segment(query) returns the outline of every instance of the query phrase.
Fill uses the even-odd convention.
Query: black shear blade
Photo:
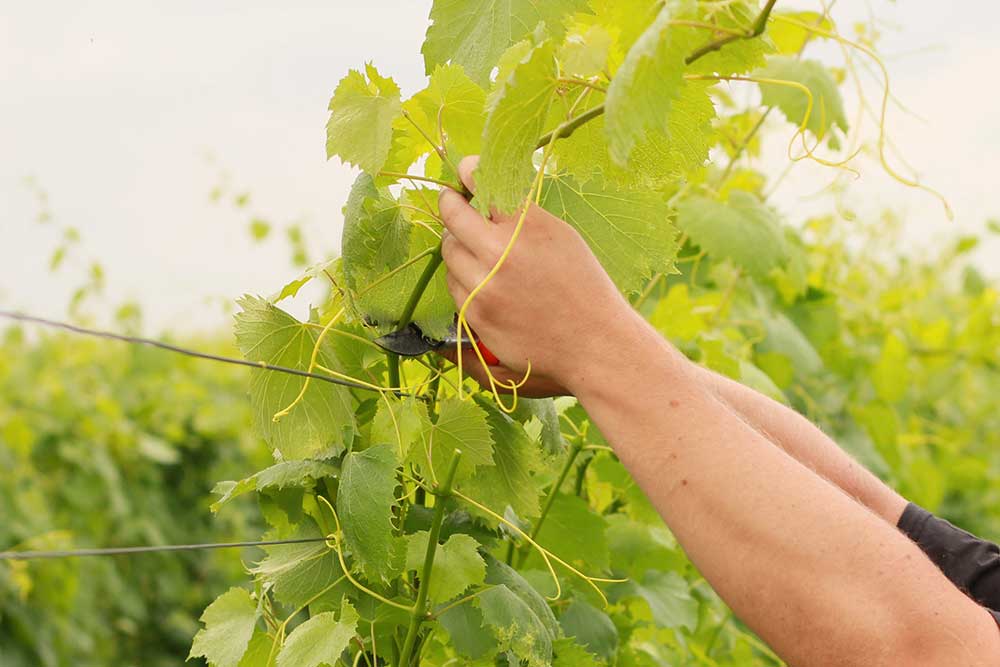
[[[383,349],[401,356],[411,357],[422,355],[447,345],[455,345],[457,341],[456,326],[452,325],[447,336],[441,340],[426,337],[418,326],[412,323],[403,329],[395,331],[375,339],[374,343]],[[462,340],[463,348],[471,347],[474,343],[464,336]]]
[[[440,341],[429,340],[416,325],[410,324],[404,329],[395,331],[375,339],[375,344],[387,351],[403,356],[410,357],[418,356],[428,353],[441,345]]]

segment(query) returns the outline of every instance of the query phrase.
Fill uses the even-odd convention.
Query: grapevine
[[[236,322],[237,341],[249,360],[302,366],[379,392],[371,403],[353,389],[318,387],[308,378],[275,386],[261,375],[250,395],[263,434],[283,462],[330,460],[341,474],[288,480],[303,491],[303,518],[273,526],[276,535],[288,538],[320,530],[335,558],[308,590],[314,595],[304,607],[285,597],[314,562],[291,563],[291,573],[257,577],[257,597],[268,608],[292,607],[324,622],[332,640],[324,649],[328,664],[446,665],[460,659],[491,664],[498,655],[528,665],[575,664],[585,656],[595,665],[612,657],[590,651],[587,637],[567,635],[555,616],[566,603],[600,619],[637,597],[652,605],[643,583],[619,576],[615,563],[601,549],[596,560],[557,542],[568,524],[594,527],[597,544],[608,519],[595,511],[586,489],[591,464],[622,470],[608,447],[595,437],[579,409],[517,397],[531,370],[519,380],[499,380],[476,347],[490,399],[468,385],[459,348],[454,369],[435,360],[407,363],[392,352],[372,356],[370,339],[414,322],[428,337],[441,337],[452,325],[472,340],[467,310],[483,288],[502,270],[533,206],[545,207],[577,228],[636,307],[676,284],[685,262],[694,261],[686,279],[698,286],[697,267],[705,255],[735,264],[736,277],[767,285],[776,275],[790,281],[797,260],[780,223],[756,192],[733,184],[734,166],[775,108],[796,127],[787,145],[790,163],[806,160],[853,174],[860,145],[832,160],[815,154],[822,143],[838,150],[848,127],[837,85],[825,66],[801,58],[809,40],[828,39],[882,63],[870,48],[838,35],[825,7],[816,26],[776,12],[774,0],[759,7],[741,0],[703,6],[681,2],[631,2],[629,18],[607,3],[568,0],[526,11],[539,28],[513,36],[504,48],[461,41],[487,15],[454,13],[465,3],[435,2],[424,50],[429,86],[403,102],[396,84],[370,64],[342,79],[331,100],[327,153],[362,169],[344,211],[343,257],[323,269],[337,287],[315,321],[297,324],[270,302],[248,297]],[[470,198],[481,211],[513,216],[513,235],[489,272],[455,311],[445,288],[441,252],[441,220],[427,188],[452,188]],[[764,110],[721,171],[705,165],[720,122],[717,87],[728,82],[760,87]],[[261,665],[291,665],[298,646],[287,616],[276,631],[264,631],[253,617],[244,648],[265,637],[271,647]],[[745,216],[773,246],[770,256],[750,258],[739,240]],[[777,24],[801,34],[792,55],[778,53],[768,33]],[[474,193],[458,180],[457,158],[481,153]],[[877,143],[885,170],[907,186],[924,187],[899,175],[885,160],[885,101]],[[634,516],[642,501],[628,496],[612,503],[611,516]],[[194,653],[219,666],[219,652],[196,640]],[[715,315],[725,317],[736,283],[732,278]],[[358,610],[372,604],[386,611],[364,617]],[[765,665],[774,657],[758,646],[758,659]],[[567,446],[560,424],[574,431]],[[533,571],[552,580],[548,591]],[[730,219],[728,232],[712,227]],[[262,563],[283,557],[272,550]],[[786,289],[804,291],[802,280]]]
[[[689,355],[801,409],[822,414],[797,374],[816,366],[819,354],[785,312],[808,310],[832,281],[833,268],[813,266],[805,234],[785,224],[764,197],[763,177],[744,165],[756,156],[755,142],[780,115],[788,122],[773,131],[787,141],[789,168],[806,160],[855,177],[867,139],[851,131],[832,66],[806,57],[811,41],[836,43],[852,73],[856,53],[873,62],[882,74],[880,109],[860,103],[879,123],[873,150],[886,173],[947,203],[938,192],[896,170],[887,158],[888,71],[873,48],[840,34],[826,5],[811,15],[783,11],[776,1],[562,0],[510,4],[511,17],[481,10],[469,0],[434,0],[423,50],[427,86],[405,100],[395,82],[370,63],[342,78],[330,101],[326,152],[360,171],[345,206],[341,257],[312,269],[271,298],[244,296],[235,323],[236,342],[251,373],[250,404],[257,432],[273,452],[274,464],[241,480],[221,484],[213,510],[224,516],[245,495],[256,495],[269,528],[259,543],[264,555],[248,567],[252,584],[225,590],[205,611],[190,654],[214,667],[424,666],[673,664],[772,665],[781,663],[705,586],[583,410],[573,399],[531,399],[518,395],[531,374],[504,380],[474,346],[486,391],[470,380],[460,348],[452,365],[434,356],[409,360],[375,346],[377,337],[414,324],[430,339],[475,337],[467,315],[477,296],[507,264],[533,206],[548,210],[581,232],[624,296]],[[446,187],[464,194],[482,214],[509,216],[514,232],[490,271],[457,308],[448,292],[441,252],[442,223],[435,196]],[[278,305],[306,281],[326,278],[331,290],[306,321],[296,320]],[[481,155],[473,188],[459,178],[457,164],[468,155]],[[729,85],[756,89],[760,101],[741,107],[727,93]],[[781,336],[792,337],[805,362],[776,354]],[[852,416],[874,432],[878,407]]]

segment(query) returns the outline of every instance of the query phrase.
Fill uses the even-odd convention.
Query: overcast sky
[[[228,324],[222,306],[244,292],[270,293],[296,274],[283,241],[253,244],[245,230],[252,215],[271,221],[277,230],[301,222],[315,259],[338,248],[342,205],[353,177],[351,170],[325,158],[324,132],[329,96],[347,69],[371,60],[410,94],[423,85],[420,49],[430,0],[345,2],[147,1],[39,2],[7,3],[0,15],[0,306],[60,317],[91,259],[101,260],[106,272],[106,298],[92,309],[105,313],[124,299],[136,299],[145,309],[147,330],[205,329]],[[949,196],[959,220],[948,224],[935,200],[891,182],[869,166],[849,196],[861,214],[889,206],[905,214],[912,243],[919,244],[959,229],[979,229],[986,218],[1000,213],[996,184],[1000,166],[1000,101],[992,84],[1000,52],[993,32],[1000,21],[999,4],[982,0],[958,3],[873,0],[873,9],[891,31],[884,43],[896,95],[922,118],[892,113],[892,137],[925,180]],[[829,172],[805,163],[794,169],[773,200],[791,221],[830,204],[804,199],[831,180]],[[77,227],[83,239],[57,274],[48,272],[49,258],[66,226]],[[867,4],[842,2],[834,12],[844,29],[867,14]],[[41,204],[27,177],[47,192],[51,223],[37,224]],[[775,174],[783,168],[778,143],[769,147],[768,170]],[[227,194],[215,203],[208,195],[221,182]],[[249,191],[248,205],[237,209],[232,197]],[[980,255],[987,265],[998,250],[996,244]],[[775,133],[788,137],[791,128],[778,124]]]

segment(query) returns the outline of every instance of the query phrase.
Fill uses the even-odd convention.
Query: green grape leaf
[[[619,640],[618,630],[613,621],[606,613],[584,602],[578,600],[572,602],[565,610],[559,618],[560,624],[567,638],[572,638],[588,652],[608,661],[612,660],[617,651]]]
[[[555,667],[601,667],[606,664],[605,661],[599,659],[594,655],[578,644],[572,639],[568,637],[556,640],[553,644],[554,660],[552,664]]]
[[[321,541],[266,546],[262,547],[267,555],[249,571],[259,579],[272,585],[275,596],[279,601],[291,608],[298,608],[307,602],[326,587],[330,586],[344,575],[337,554]],[[301,529],[292,534],[293,539],[321,537],[320,532],[314,529]]]
[[[591,570],[607,570],[610,565],[610,556],[606,533],[607,523],[603,517],[593,512],[586,501],[574,495],[558,494],[545,519],[535,541],[567,562],[585,567]],[[533,551],[527,563],[544,566],[539,555]]]
[[[711,124],[716,115],[714,105],[708,92],[712,82],[688,81],[683,83],[666,120],[666,131],[649,131],[633,148],[628,166],[624,168],[617,165],[610,157],[604,117],[599,117],[581,126],[570,136],[557,142],[554,150],[560,170],[568,171],[578,180],[585,182],[598,172],[609,184],[628,190],[662,190],[687,177],[705,164],[717,134]]]
[[[746,73],[764,64],[766,55],[775,50],[766,33],[753,39],[737,39],[725,45],[720,49],[706,53],[689,66],[688,71],[701,74],[715,74],[723,76]],[[760,11],[756,0],[738,0],[727,4],[725,9],[714,14],[713,20],[719,27],[749,32]],[[690,43],[694,50],[718,38],[699,28],[689,27],[683,29],[690,33]],[[698,20],[697,11],[683,12],[682,18]]]
[[[657,0],[590,0],[590,5],[595,14],[591,20],[594,24],[602,26],[615,37],[616,47],[624,53],[628,51],[656,17],[656,12],[660,4]]]
[[[627,166],[635,146],[643,141],[650,132],[668,132],[667,122],[673,101],[680,95],[686,58],[690,50],[690,39],[685,32],[670,27],[671,13],[665,8],[630,49],[608,88],[606,103],[605,125],[611,157],[621,167]]]
[[[410,449],[415,444],[419,446],[423,433],[431,427],[426,405],[414,397],[401,399],[389,398],[379,402],[371,427],[370,441],[374,444],[390,444],[395,447],[400,460],[405,460]]]
[[[212,491],[221,496],[211,507],[212,512],[216,512],[225,504],[237,497],[250,492],[270,488],[282,489],[293,486],[299,486],[311,484],[313,480],[329,477],[336,477],[339,473],[339,467],[323,461],[299,460],[281,462],[240,481],[220,481]]]
[[[195,635],[189,657],[204,657],[212,667],[236,667],[246,651],[254,631],[257,618],[257,605],[246,590],[239,588],[232,588],[220,596],[206,608],[200,619],[205,626]]]
[[[521,423],[513,420],[488,401],[480,399],[476,402],[486,413],[492,436],[494,465],[479,468],[467,486],[469,491],[476,499],[502,515],[508,505],[521,517],[537,517],[540,510],[539,500],[540,490],[532,475],[541,465],[537,455],[537,447],[528,437]]]
[[[387,190],[378,188],[370,174],[361,174],[356,180],[344,209],[344,226],[342,238],[342,267],[353,306],[360,316],[392,329],[399,318],[411,293],[428,259],[421,260],[403,270],[398,269],[412,257],[437,245],[440,239],[422,227],[412,225],[404,208]],[[437,271],[414,314],[414,320],[427,336],[444,337],[453,321],[454,303],[447,289],[444,271]]]
[[[800,26],[784,21],[773,21],[768,28],[768,34],[777,48],[778,53],[785,55],[797,55],[811,39],[815,38],[816,34]],[[832,31],[834,27],[828,16],[814,11],[784,12],[775,12],[776,16],[787,17],[805,25],[814,26],[821,30]]]
[[[647,278],[657,272],[672,272],[677,249],[677,232],[670,219],[670,210],[663,198],[657,194],[617,191],[593,181],[580,186],[569,176],[546,178],[540,203],[545,209],[566,221],[580,232],[610,276],[624,293],[636,293],[642,288]]]
[[[348,601],[344,599],[338,621],[334,612],[324,612],[316,615],[295,628],[286,640],[277,657],[276,667],[318,667],[337,664],[344,650],[348,648],[351,639],[356,635],[359,616]]]
[[[532,612],[550,637],[559,636],[561,629],[547,601],[518,571],[486,553],[487,570],[486,583],[494,585],[502,585],[514,593]]]
[[[399,115],[402,105],[399,88],[391,78],[381,77],[373,65],[367,63],[364,74],[352,69],[339,83],[329,104],[330,116],[327,126],[327,158],[337,155],[342,161],[359,167],[367,172],[375,173],[382,169],[389,154],[392,140],[392,121]]]
[[[346,544],[366,577],[373,581],[389,581],[399,572],[398,541],[394,535],[393,510],[397,483],[395,473],[399,463],[394,445],[381,444],[362,451],[351,452],[344,457],[343,470],[337,496],[337,510],[340,517]]]
[[[371,175],[362,172],[352,187],[344,212],[344,224],[341,247],[343,270],[349,289],[359,291],[380,276],[403,263],[409,256],[411,226],[402,207],[386,190],[377,188]]]
[[[437,548],[429,582],[421,581],[422,586],[430,584],[428,599],[433,603],[448,601],[460,595],[470,587],[483,583],[486,573],[486,565],[478,551],[479,543],[472,537],[462,534],[455,534]],[[428,531],[419,531],[407,537],[406,569],[421,573],[424,565],[429,536]]]
[[[238,667],[270,667],[268,663],[270,657],[273,640],[265,632],[255,631],[252,638],[249,643],[247,650],[238,664]]]
[[[427,88],[415,95],[402,106],[413,121],[402,120],[416,143],[420,137],[425,147],[423,153],[432,149],[414,126],[418,126],[440,142],[446,140],[448,146],[457,150],[461,156],[478,153],[486,118],[486,92],[467,76],[462,67],[454,64],[436,66],[431,76]],[[440,137],[439,129],[444,132],[444,140]]]
[[[530,51],[515,68],[496,96],[491,96],[488,115],[483,138],[483,152],[476,171],[477,199],[482,210],[492,205],[505,214],[516,210],[524,201],[536,172],[532,159],[539,138],[542,134],[556,88],[558,74],[554,54],[554,45],[546,42]]]
[[[643,579],[641,584],[634,580],[612,586],[609,597],[616,603],[629,598],[640,598],[647,603],[655,623],[662,628],[686,628],[692,631],[697,627],[699,603],[691,595],[688,582],[676,572],[669,572],[650,570]]]
[[[564,452],[567,445],[561,431],[561,424],[559,414],[554,400],[550,398],[538,399],[520,398],[514,412],[514,417],[524,422],[535,419],[540,426],[540,438],[543,451],[548,455],[558,455]]]
[[[250,393],[255,426],[268,443],[280,452],[284,460],[334,456],[353,442],[356,431],[352,397],[346,388],[312,380],[300,403],[281,419],[274,421],[274,415],[288,407],[299,395],[306,379],[287,374],[264,370],[253,370]],[[246,296],[239,301],[242,311],[236,315],[235,333],[237,345],[248,360],[307,371],[319,333],[260,297]],[[317,363],[336,371],[341,366],[331,347],[325,343],[320,346]]]
[[[561,34],[564,17],[586,9],[587,0],[434,0],[430,15],[431,22],[422,48],[427,74],[431,73],[437,65],[450,61],[462,65],[473,80],[483,86],[487,83],[492,69],[505,51],[512,45],[530,34],[540,22],[544,22],[547,31],[556,36]]]
[[[755,77],[796,83],[808,88],[812,96],[812,108],[809,110],[809,96],[801,88],[773,83],[759,83],[763,105],[777,106],[790,122],[800,125],[804,122],[813,135],[821,140],[830,139],[833,149],[840,147],[838,137],[830,131],[838,128],[845,133],[849,130],[842,98],[836,82],[828,69],[819,61],[801,60],[788,56],[770,57],[764,67],[754,72]]]
[[[438,621],[448,634],[452,646],[459,655],[476,660],[488,656],[492,657],[499,652],[499,646],[490,632],[484,631],[484,620],[482,612],[472,604],[463,604],[453,606],[438,614]]]
[[[727,203],[704,196],[688,197],[678,207],[678,226],[701,248],[717,259],[730,259],[756,279],[764,280],[771,270],[787,261],[787,246],[780,222],[775,212],[749,193],[734,190]]]
[[[534,611],[517,595],[505,585],[499,584],[482,592],[474,599],[474,603],[482,613],[484,622],[498,642],[501,651],[510,651],[520,660],[526,662],[529,667],[545,667],[551,664],[553,652],[552,642],[553,637]]]
[[[565,41],[559,51],[559,60],[565,73],[578,77],[588,77],[599,74],[607,68],[609,53],[614,39],[608,30],[600,25],[581,26],[580,32],[574,31],[567,35]]]
[[[460,400],[455,396],[439,402],[437,421],[424,431],[421,442],[410,448],[409,461],[417,465],[426,479],[441,481],[447,471],[456,449],[462,450],[462,454],[454,481],[459,485],[472,476],[478,467],[493,465],[493,442],[485,411],[473,402]]]

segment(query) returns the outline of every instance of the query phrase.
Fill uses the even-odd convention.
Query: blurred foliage
[[[646,308],[651,321],[691,356],[724,373],[794,406],[906,497],[974,532],[1000,539],[1000,292],[969,260],[969,254],[981,241],[975,236],[957,238],[923,257],[899,252],[905,230],[902,222],[888,213],[875,221],[846,223],[834,216],[809,219],[799,232],[788,231],[794,256],[787,268],[773,270],[767,281],[748,282],[734,262],[713,263],[689,245],[682,275],[674,276],[658,287]]]
[[[29,338],[22,329],[8,329],[0,347],[0,549],[39,550],[208,542],[253,539],[261,532],[255,516],[234,511],[215,521],[209,513],[209,491],[217,479],[262,467],[270,457],[250,433],[243,371],[143,348],[62,335]],[[201,610],[218,591],[243,574],[240,551],[229,550],[115,557],[0,562],[0,663],[5,667],[141,665],[179,665],[186,655]],[[201,341],[202,346],[220,348],[217,343]]]

